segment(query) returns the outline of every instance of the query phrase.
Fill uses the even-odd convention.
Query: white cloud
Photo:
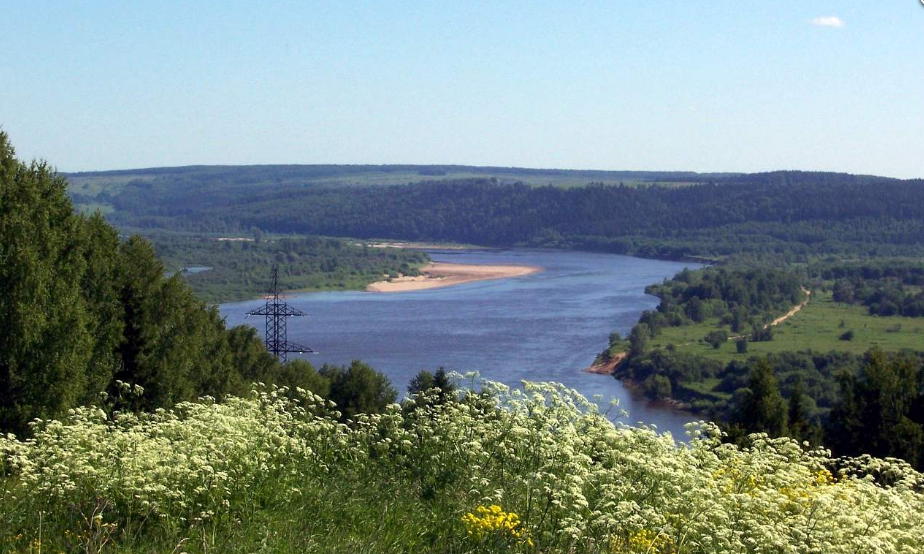
[[[837,16],[820,16],[811,20],[811,24],[821,27],[841,28],[845,26],[845,22]]]

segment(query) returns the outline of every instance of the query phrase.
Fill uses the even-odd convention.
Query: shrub
[[[707,334],[703,339],[715,349],[717,349],[728,340],[728,334],[723,330],[714,330]]]
[[[723,442],[722,434],[713,424],[691,424],[689,444],[678,446],[672,437],[649,428],[616,425],[581,396],[559,385],[527,383],[522,391],[487,382],[455,403],[424,403],[409,412],[392,403],[382,414],[360,416],[349,426],[340,424],[323,399],[303,391],[295,398],[285,389],[257,390],[250,397],[185,404],[149,415],[107,414],[95,408],[80,408],[61,421],[39,421],[31,441],[0,437],[0,550],[20,552],[31,551],[40,539],[43,551],[402,552],[414,551],[505,552],[518,547],[543,552],[653,552],[680,554],[710,552],[822,552],[834,554],[875,551],[914,553],[924,550],[924,477],[900,461],[869,458],[834,460],[826,450],[805,451],[796,441],[752,434],[746,449]]]

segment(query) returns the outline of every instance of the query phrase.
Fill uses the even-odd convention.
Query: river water
[[[606,345],[611,331],[627,334],[643,310],[654,308],[658,299],[643,293],[646,286],[677,274],[685,267],[698,268],[698,264],[642,259],[616,255],[544,250],[457,250],[428,252],[434,261],[475,264],[528,265],[543,267],[543,272],[521,278],[476,282],[445,288],[399,293],[331,292],[295,294],[288,298],[289,304],[309,314],[308,318],[289,318],[287,338],[320,352],[306,357],[318,367],[324,363],[346,364],[358,358],[387,375],[401,393],[413,376],[423,368],[434,372],[439,366],[462,373],[477,371],[484,378],[519,386],[522,380],[560,382],[590,398],[601,394],[601,405],[608,405],[611,398],[619,399],[619,407],[630,415],[619,420],[630,425],[640,421],[683,438],[683,425],[698,418],[633,395],[614,378],[582,372]],[[230,325],[249,323],[263,332],[263,318],[245,318],[245,313],[263,303],[259,300],[220,305],[221,313]]]

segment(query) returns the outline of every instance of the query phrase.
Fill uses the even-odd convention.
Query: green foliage
[[[553,384],[527,384],[524,392],[485,382],[481,391],[448,404],[423,404],[408,412],[394,406],[382,414],[360,418],[356,425],[342,425],[321,398],[268,388],[222,402],[183,403],[174,409],[143,416],[124,414],[114,419],[99,409],[80,408],[63,420],[39,424],[33,442],[0,437],[0,548],[14,552],[42,552],[328,552],[499,552],[600,553],[699,554],[705,552],[823,552],[827,554],[857,554],[874,545],[879,552],[917,553],[924,547],[924,477],[903,463],[870,458],[834,460],[823,450],[804,451],[795,441],[752,435],[748,449],[722,442],[719,430],[707,424],[692,427],[691,444],[682,446],[651,429],[616,426],[579,395]],[[516,513],[515,534],[498,525],[475,525],[469,514]]]
[[[387,406],[394,403],[397,398],[397,393],[385,375],[375,371],[367,365],[356,359],[348,366],[323,365],[319,374],[330,382],[329,399],[340,408],[342,421],[355,419],[357,415],[365,413],[382,413]]]
[[[861,263],[819,264],[813,268],[814,272],[821,277],[829,280],[835,279],[832,290],[834,301],[866,306],[870,314],[887,317],[891,316],[924,317],[924,292],[920,288],[924,283],[924,265],[916,260],[869,260]]]
[[[87,366],[93,364],[92,381],[97,383],[100,370],[97,364],[106,364],[104,353],[95,350],[92,333],[98,326],[88,308],[81,282],[86,268],[86,245],[82,239],[84,221],[73,213],[71,204],[65,193],[66,184],[47,164],[35,162],[28,165],[18,161],[5,133],[0,132],[0,429],[22,433],[34,417],[57,417],[86,398]]]
[[[715,330],[707,334],[703,339],[714,348],[717,349],[724,344],[728,339],[728,333],[723,330]]]
[[[630,348],[629,352],[630,356],[642,356],[648,349],[648,344],[651,334],[650,329],[646,323],[641,323],[632,328],[629,338]]]
[[[107,393],[117,408],[152,410],[207,395],[217,398],[247,392],[252,381],[277,382],[323,391],[319,376],[291,367],[282,367],[268,354],[252,329],[227,330],[216,308],[206,308],[178,276],[165,278],[165,269],[149,242],[135,236],[121,243],[115,230],[98,215],[84,216],[75,213],[65,192],[66,182],[43,163],[25,164],[17,160],[4,132],[0,135],[0,315],[0,431],[28,435],[31,420],[57,418],[78,405],[101,402],[100,393]],[[123,383],[136,385],[143,395],[121,395]]]
[[[670,380],[667,376],[659,374],[652,374],[643,382],[642,386],[644,393],[651,398],[660,399],[666,399],[671,398],[672,392],[672,388]]]
[[[735,341],[736,349],[737,354],[744,354],[748,352],[748,340],[744,338],[740,338]]]
[[[788,399],[787,418],[787,435],[797,441],[804,441],[808,440],[817,444],[817,429],[811,424],[810,419],[811,416],[804,390],[804,384],[801,378],[797,377],[795,383]]]
[[[728,339],[727,325],[733,333],[741,333],[747,327],[752,328],[751,341],[769,341],[772,337],[772,330],[767,324],[780,314],[784,313],[803,300],[805,295],[800,285],[800,277],[792,272],[772,269],[733,266],[729,267],[707,268],[695,271],[685,270],[661,284],[649,286],[645,292],[658,296],[660,300],[656,310],[644,312],[638,321],[647,325],[655,337],[676,327],[684,327],[717,321],[719,329],[710,324],[705,341],[717,349]]]
[[[360,289],[370,283],[381,280],[384,274],[418,275],[418,268],[430,260],[425,253],[393,248],[371,248],[343,240],[317,237],[266,237],[260,232],[260,240],[248,241],[220,241],[215,237],[154,233],[148,236],[169,271],[180,273],[201,300],[212,303],[249,299],[266,293],[268,272],[273,265],[279,265],[279,286],[284,290]],[[184,269],[197,266],[210,268],[204,271],[191,272]]]
[[[924,466],[924,363],[921,358],[905,354],[889,355],[881,350],[875,348],[866,354],[860,373],[843,373],[839,374],[840,397],[832,412],[825,439],[835,452],[845,455],[864,453],[880,456],[899,457],[918,467]]]
[[[782,397],[771,365],[763,359],[754,365],[749,376],[748,385],[740,404],[732,415],[732,422],[742,428],[748,433],[767,433],[773,436],[782,436],[786,430],[786,406]]]

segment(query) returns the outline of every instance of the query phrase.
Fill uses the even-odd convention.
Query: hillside
[[[554,384],[530,384],[523,393],[492,383],[481,383],[481,392],[448,399],[437,391],[419,395],[404,406],[392,405],[381,415],[361,416],[344,426],[318,396],[261,388],[247,397],[180,405],[176,410],[141,416],[108,413],[97,408],[79,409],[64,420],[39,423],[32,443],[0,438],[0,513],[0,542],[6,551],[205,552],[478,552],[693,554],[712,552],[855,554],[859,552],[918,553],[924,546],[924,477],[899,461],[866,458],[833,460],[822,450],[804,452],[795,441],[754,436],[746,449],[722,443],[717,429],[707,424],[693,429],[691,445],[678,447],[669,435],[613,424],[582,398]]]
[[[681,186],[703,182],[725,175],[678,171],[669,172],[544,169],[450,165],[268,165],[198,166],[151,168],[71,173],[64,173],[71,186],[71,193],[92,198],[102,193],[117,195],[130,183],[143,184],[178,190],[191,187],[219,186],[229,190],[245,187],[250,190],[279,188],[290,185],[332,187],[406,184],[466,179],[495,179],[499,182],[568,187],[584,185],[591,182],[637,185],[660,184],[671,186]]]
[[[255,227],[266,232],[395,239],[450,241],[499,246],[524,245],[581,248],[654,257],[722,257],[742,253],[800,258],[816,254],[915,256],[924,254],[924,182],[830,173],[783,172],[749,175],[714,176],[701,185],[685,187],[594,185],[569,188],[515,184],[484,178],[428,180],[410,185],[334,187],[283,181],[272,187],[259,185],[259,174],[229,172],[232,177],[131,180],[115,191],[91,195],[75,192],[111,175],[87,176],[85,185],[71,183],[70,189],[75,201],[91,208],[102,208],[111,222],[124,229],[199,232],[247,231]]]

